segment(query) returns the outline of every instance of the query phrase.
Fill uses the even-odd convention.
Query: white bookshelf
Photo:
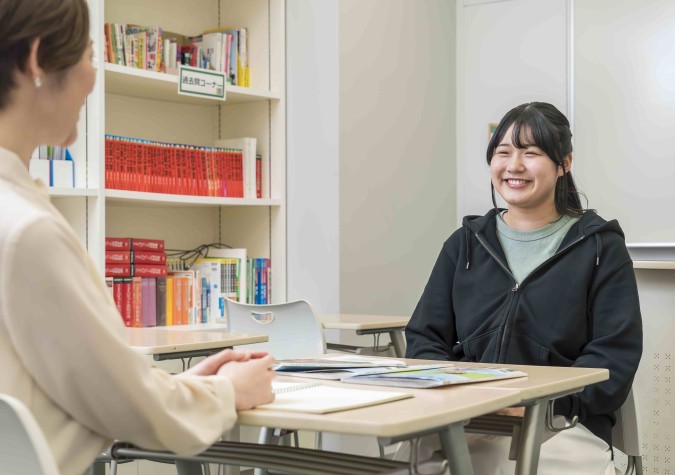
[[[272,258],[272,301],[279,302],[286,299],[286,200],[285,47],[285,2],[281,0],[88,0],[91,16],[91,34],[95,46],[97,85],[88,100],[80,122],[76,168],[76,187],[71,189],[49,189],[52,200],[72,225],[100,269],[104,270],[104,239],[106,235],[165,239],[167,249],[192,249],[202,244],[220,242],[236,247],[246,247],[250,256]],[[205,146],[212,146],[217,139],[251,136],[258,139],[257,153],[263,156],[263,199],[226,198],[135,192],[105,188],[104,134],[118,135],[158,141]],[[103,26],[105,22],[158,26],[167,31],[194,36],[206,30],[221,27],[248,28],[252,88],[226,86],[226,101],[177,95],[177,76],[116,65],[103,62],[105,41]]]
[[[105,64],[105,74],[106,92],[110,94],[118,94],[156,100],[160,101],[202,105],[218,105],[219,100],[200,98],[177,94],[178,76],[169,74],[144,70],[113,64]],[[226,85],[226,104],[280,100],[281,97],[279,93],[257,88],[249,88]]]

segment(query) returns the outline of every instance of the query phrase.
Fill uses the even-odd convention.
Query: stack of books
[[[108,285],[112,290],[112,295],[119,312],[126,326],[131,327],[155,326],[164,318],[166,305],[166,257],[163,240],[149,239],[105,237],[105,274]]]

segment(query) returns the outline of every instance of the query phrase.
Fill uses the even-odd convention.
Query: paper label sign
[[[187,95],[198,97],[225,100],[225,76],[223,72],[210,71],[181,65],[179,69],[178,94]]]

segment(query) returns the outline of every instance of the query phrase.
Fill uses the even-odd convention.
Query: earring
[[[38,89],[42,87],[42,80],[40,76],[35,76],[34,79],[34,84],[36,89]]]

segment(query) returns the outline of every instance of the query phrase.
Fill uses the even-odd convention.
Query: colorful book
[[[166,326],[167,293],[167,277],[160,277],[155,279],[156,281],[156,301],[155,305],[156,311],[156,326]]]

